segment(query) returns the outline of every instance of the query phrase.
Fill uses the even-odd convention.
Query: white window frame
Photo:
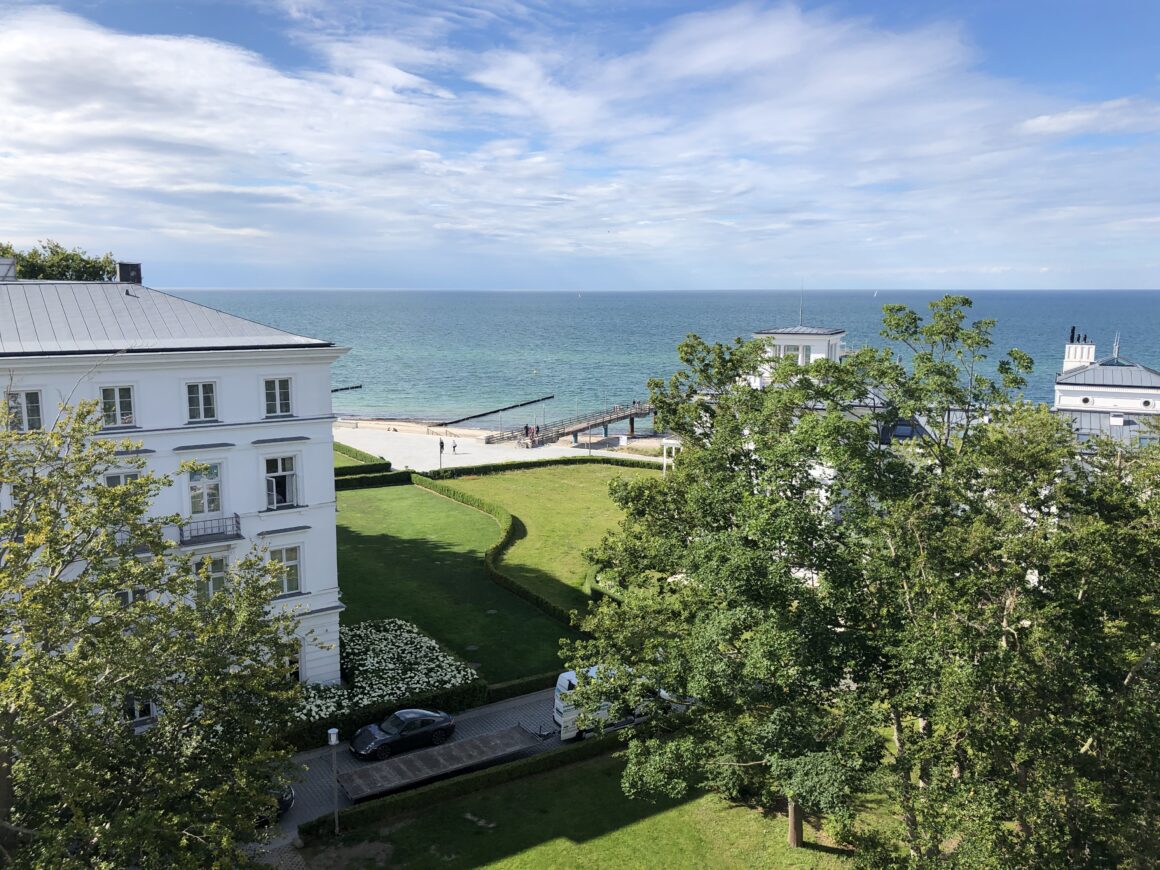
[[[128,470],[124,471],[115,471],[104,474],[104,485],[112,487],[123,485],[128,482],[139,479],[142,475],[142,472],[138,470]]]
[[[217,467],[217,478],[206,477],[203,472],[191,470],[187,475],[186,488],[186,504],[190,518],[195,521],[199,519],[213,519],[225,515],[224,496],[225,463],[222,459],[202,460],[197,461],[208,468]],[[206,509],[199,514],[193,512],[194,493],[196,488],[200,488]],[[217,510],[209,510],[210,488],[216,486]]]
[[[288,417],[293,416],[295,403],[294,398],[294,379],[289,376],[273,376],[263,378],[262,399],[265,410],[265,417],[270,418]],[[270,404],[269,393],[271,384],[274,384],[274,394],[273,411]],[[281,392],[283,382],[285,386],[285,393]]]
[[[26,432],[42,429],[44,421],[44,412],[43,397],[40,390],[11,390],[5,392],[5,399],[9,413],[9,426],[14,431]],[[36,426],[29,425],[28,396],[35,396],[36,412]]]
[[[219,422],[217,381],[191,381],[185,383],[185,396],[186,416],[189,423]],[[206,415],[206,388],[210,388],[208,392],[211,413]],[[191,400],[195,397],[191,394],[191,390],[196,390],[196,409]]]
[[[282,595],[300,594],[302,590],[303,545],[299,543],[288,543],[270,547],[268,553],[268,561],[281,563],[285,567],[284,575],[281,581],[282,587]],[[287,550],[296,550],[295,558],[287,559],[285,555]],[[291,568],[293,569],[295,588],[289,589]]]
[[[299,507],[304,504],[300,484],[300,479],[302,474],[300,454],[280,454],[262,457],[262,467],[266,491],[266,510],[278,510]],[[290,483],[286,486],[288,498],[281,503],[277,502],[277,487],[274,481],[279,478],[287,479]],[[269,462],[279,463],[277,471],[269,471]],[[283,465],[288,459],[292,464],[292,470],[286,472]]]
[[[99,400],[105,428],[120,428],[137,426],[135,384],[117,384],[99,387]],[[109,412],[106,407],[106,393],[109,389],[113,391],[114,416],[115,422],[109,423]],[[122,404],[124,400],[122,390],[129,390],[128,402],[129,406],[127,415]]]
[[[207,600],[218,594],[228,590],[229,555],[228,551],[213,551],[199,554],[194,562],[199,573],[206,560],[210,560],[210,579],[207,584],[201,580],[199,575],[197,586],[197,593],[200,598]],[[221,564],[220,571],[214,571],[214,563],[220,560]]]
[[[127,721],[136,724],[155,720],[157,715],[156,706],[150,698],[139,698],[133,693],[128,693],[125,698],[123,706],[123,712]]]
[[[121,607],[124,608],[137,601],[147,600],[148,596],[147,590],[143,587],[135,586],[115,592],[115,596],[120,603]]]

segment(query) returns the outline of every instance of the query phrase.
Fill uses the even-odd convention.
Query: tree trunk
[[[799,806],[792,799],[788,801],[788,845],[793,848],[801,847],[804,843],[803,817]]]
[[[918,829],[917,816],[914,805],[910,775],[912,767],[907,749],[901,714],[897,707],[891,706],[890,711],[896,754],[894,771],[898,779],[898,800],[906,833],[905,838],[911,855],[918,857]]]

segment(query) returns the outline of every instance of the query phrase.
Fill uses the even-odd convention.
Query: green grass
[[[483,866],[516,870],[615,867],[668,868],[845,868],[853,865],[849,855],[829,845],[820,834],[806,826],[806,848],[794,850],[787,847],[785,817],[767,817],[756,811],[730,806],[715,796],[704,795],[680,802],[667,800],[656,803],[625,798],[618,783],[624,761],[616,757],[604,757],[506,784],[436,806],[390,828],[349,832],[337,846],[312,848],[303,853],[309,867],[353,870],[384,865],[375,862],[388,856],[390,865],[412,868],[467,868]]]
[[[594,577],[594,568],[583,559],[584,550],[597,544],[606,532],[615,527],[623,514],[608,495],[608,482],[615,476],[658,475],[659,471],[598,465],[553,466],[448,480],[448,484],[503,506],[516,518],[516,541],[501,558],[500,567],[514,579],[562,607],[583,609],[586,605],[585,584]]]
[[[483,552],[499,538],[497,523],[487,515],[412,485],[338,492],[338,555],[339,583],[347,610],[341,615],[344,623],[390,617],[409,620],[465,660],[480,663],[481,676],[493,683],[557,669],[559,638],[575,635],[525,601],[489,580],[483,568]]]
[[[362,464],[357,460],[335,450],[334,453],[334,466],[339,467],[359,465]]]

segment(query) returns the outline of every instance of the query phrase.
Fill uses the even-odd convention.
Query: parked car
[[[350,742],[350,752],[359,758],[384,760],[394,754],[422,746],[443,744],[453,733],[456,725],[450,715],[444,712],[415,709],[405,709],[396,712],[379,724],[371,724],[359,729]]]

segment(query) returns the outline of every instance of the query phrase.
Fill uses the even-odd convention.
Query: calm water
[[[675,347],[689,332],[722,342],[763,328],[798,323],[798,292],[625,292],[587,293],[364,291],[179,291],[180,296],[296,333],[331,340],[352,350],[334,366],[334,386],[362,384],[362,390],[335,393],[334,404],[338,412],[443,421],[553,394],[552,402],[504,414],[503,425],[519,425],[537,419],[553,419],[635,398],[647,398],[646,379],[671,374],[678,366]],[[1020,347],[1037,361],[1027,392],[1028,397],[1049,402],[1068,332],[1073,324],[1097,343],[1097,356],[1110,355],[1114,334],[1119,331],[1123,356],[1160,368],[1160,291],[989,292],[973,293],[975,316],[997,318],[994,350]],[[922,310],[942,292],[864,291],[812,291],[805,293],[804,318],[806,324],[846,328],[850,347],[884,343],[878,336],[882,304],[900,302]],[[499,426],[499,417],[482,420],[478,425]]]

